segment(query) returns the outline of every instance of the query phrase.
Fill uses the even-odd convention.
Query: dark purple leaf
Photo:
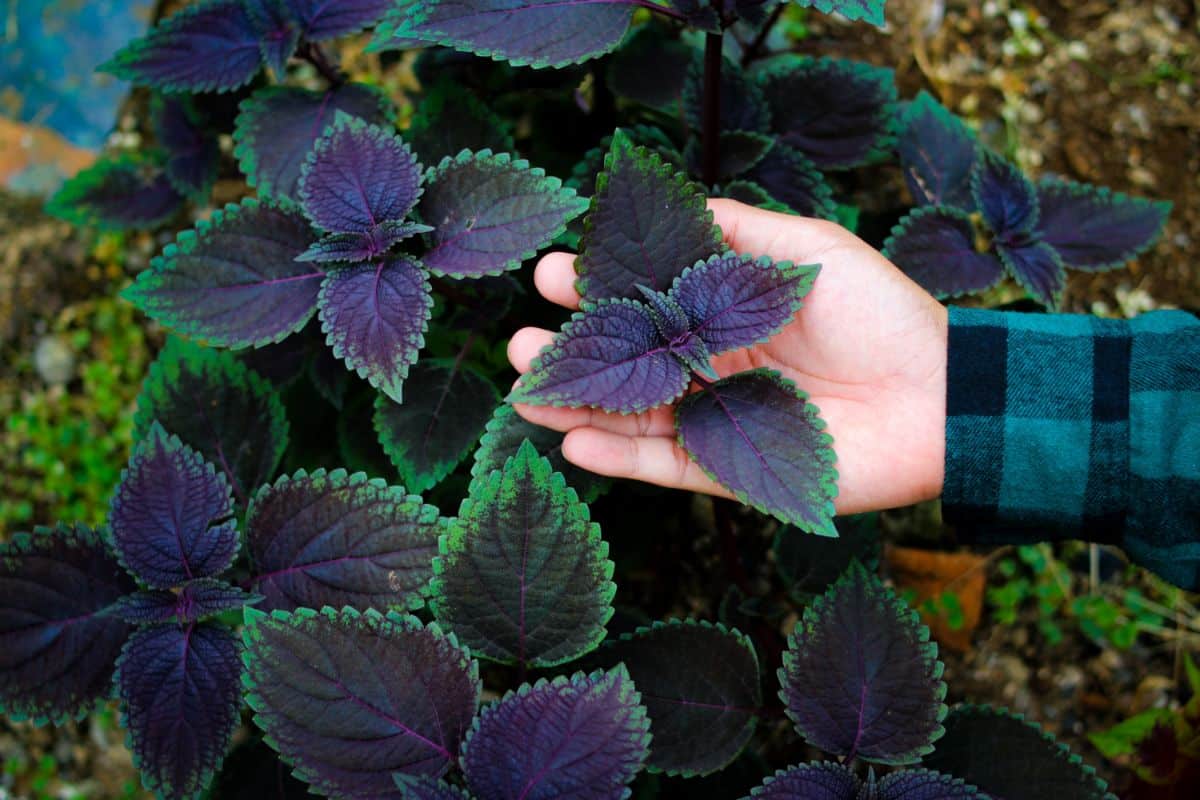
[[[216,136],[208,134],[201,123],[199,115],[187,96],[155,95],[151,104],[151,114],[157,141],[167,154],[165,172],[176,191],[195,200],[201,200],[206,197],[216,177],[220,152]]]
[[[1058,178],[1042,178],[1037,187],[1040,215],[1036,231],[1041,239],[1055,248],[1066,266],[1091,271],[1105,270],[1119,266],[1144,252],[1157,241],[1162,232],[1171,208],[1171,203],[1151,201],[1102,188]]]
[[[641,628],[608,642],[592,658],[601,665],[624,664],[639,691],[650,720],[651,742],[647,768],[690,778],[722,769],[736,758],[752,737],[762,702],[758,660],[752,642],[738,631],[705,622],[673,620]]]
[[[711,33],[722,33],[721,20],[715,8],[705,3],[701,0],[667,0],[667,5],[681,14],[689,27]],[[724,4],[722,8],[728,8],[728,4]]]
[[[150,588],[167,589],[192,579],[216,576],[230,566],[240,545],[229,482],[197,453],[155,422],[135,447],[111,503],[109,518],[113,546],[123,566]]]
[[[836,216],[836,206],[829,186],[820,170],[805,156],[799,151],[778,142],[744,177],[760,186],[775,200],[783,204],[796,214],[832,219]]]
[[[693,49],[678,39],[671,29],[652,20],[637,28],[610,59],[607,72],[608,86],[614,94],[667,113],[677,113],[684,89],[684,84],[693,56]]]
[[[779,676],[782,686],[780,696],[799,733],[812,745],[830,754],[882,764],[911,764],[932,750],[932,743],[943,734],[945,684],[941,679],[943,665],[937,659],[937,648],[914,610],[855,561],[840,580],[805,609],[803,617],[789,638],[789,644]]]
[[[672,140],[665,135],[658,127],[650,125],[634,125],[602,138],[598,146],[587,151],[582,160],[573,167],[572,174],[567,183],[583,197],[592,197],[600,174],[604,171],[606,158],[610,151],[615,137],[619,135],[626,137],[631,144],[644,147],[658,155],[661,160],[682,171],[686,170],[685,159]]]
[[[315,311],[324,271],[295,260],[314,238],[308,223],[293,205],[245,198],[240,205],[230,205],[180,235],[175,243],[168,245],[121,295],[155,320],[181,334],[218,346],[240,348],[276,343],[304,327]]]
[[[444,635],[434,624],[424,628],[416,618],[399,614],[326,609],[320,612],[302,608],[291,614],[277,611],[270,616],[248,610],[245,630],[248,703],[255,711],[255,723],[266,732],[268,741],[316,792],[350,800],[371,800],[403,798],[392,777],[397,772],[438,777],[456,762],[460,743],[475,714],[481,688],[477,665],[452,637]]]
[[[922,207],[914,210],[895,227],[883,246],[883,254],[924,289],[939,297],[953,297],[984,290],[996,284],[1003,276],[1003,265],[994,254],[976,250],[976,230],[971,219],[965,212],[949,207]]]
[[[301,37],[300,25],[286,6],[284,0],[242,0],[253,23],[259,40],[262,58],[266,65],[272,69],[277,79],[281,80],[285,77],[287,63],[295,52]]]
[[[726,197],[746,204],[781,213],[793,213],[789,207],[773,198],[766,190],[758,184],[748,180],[739,179],[731,181],[722,186],[714,187],[714,196]]]
[[[319,333],[319,324],[309,323],[298,335],[290,336],[280,342],[238,352],[239,360],[251,370],[268,380],[273,386],[282,391],[290,387],[301,377],[310,358],[314,352],[328,352]],[[339,372],[345,372],[344,368],[330,356],[338,366]]]
[[[1038,219],[1038,204],[1035,187],[1015,164],[991,152],[985,152],[978,161],[972,175],[971,184],[975,206],[980,209],[984,222],[1000,241],[1017,241],[1032,230]]]
[[[235,146],[234,154],[250,186],[258,188],[260,196],[294,198],[298,189],[302,165],[316,142],[339,110],[373,124],[390,124],[394,111],[386,97],[376,89],[362,84],[348,83],[325,92],[315,92],[293,87],[273,86],[262,88],[241,103],[233,135]]]
[[[163,167],[151,159],[140,156],[127,155],[116,158],[101,159],[66,182],[47,204],[47,212],[78,226],[114,230],[137,228],[154,228],[173,217],[183,206],[184,198],[172,185]]]
[[[413,40],[445,46],[508,62],[515,66],[560,67],[583,62],[614,50],[624,36],[636,6],[624,0],[400,0],[378,27],[370,50],[407,49]]]
[[[152,28],[147,35],[130,43],[97,69],[133,83],[171,92],[189,92],[228,91],[245,85],[259,72],[262,58],[257,27],[241,0],[203,0],[178,12]]]
[[[290,12],[301,24],[304,38],[314,41],[335,38],[360,31],[375,24],[393,4],[392,0],[300,0],[282,0]]]
[[[412,124],[404,133],[405,139],[425,163],[439,163],[444,157],[453,157],[465,149],[476,151],[487,149],[497,152],[514,152],[515,146],[508,122],[489,108],[478,96],[462,85],[444,77],[426,91],[414,112]]]
[[[1095,770],[1037,725],[1007,711],[984,706],[958,706],[945,719],[946,735],[923,763],[930,768],[961,778],[999,800],[1115,800],[1115,796],[1107,791],[1107,784],[1095,774]]]
[[[575,660],[595,648],[605,638],[605,625],[612,615],[613,566],[598,525],[589,520],[588,509],[532,445],[526,441],[501,469],[473,480],[468,496],[439,545],[441,554],[434,564],[433,609],[438,621],[453,631],[474,655],[523,666],[548,667]]]
[[[838,533],[838,538],[814,537],[790,526],[782,526],[776,534],[772,547],[776,569],[793,596],[804,597],[822,593],[843,574],[853,560],[857,560],[869,569],[878,567],[881,547],[878,514],[870,513],[860,515],[839,517],[835,522]]]
[[[358,233],[341,233],[327,234],[294,260],[304,262],[356,262],[372,260],[384,254],[397,243],[416,234],[432,232],[433,228],[421,224],[398,221],[390,221],[375,225],[369,231]]]
[[[320,395],[339,411],[343,410],[347,391],[349,387],[351,374],[329,348],[323,346],[314,354],[308,365],[308,378]]]
[[[85,527],[60,525],[53,529],[39,528],[33,534],[19,533],[0,546],[0,711],[12,718],[57,723],[87,714],[95,702],[110,695],[114,662],[131,628],[120,619],[105,613],[122,595],[136,588],[106,547],[100,535]]]
[[[771,122],[771,112],[761,88],[742,69],[736,62],[725,57],[720,73],[720,129],[724,131],[743,131],[769,133]],[[703,59],[700,51],[694,51],[683,90],[683,104],[686,120],[692,131],[698,132],[702,130],[703,92]]]
[[[772,148],[775,141],[774,137],[763,134],[746,131],[725,131],[720,134],[718,142],[718,179],[723,180],[743,174],[758,164]],[[693,137],[686,142],[685,157],[690,175],[699,176],[703,173],[701,162],[702,150],[700,138]]]
[[[172,624],[140,628],[128,639],[118,662],[117,686],[122,703],[122,721],[128,732],[134,763],[141,773],[143,785],[163,797],[193,798],[202,796],[222,762],[239,721],[242,702],[240,643],[230,629],[211,623],[199,623],[182,627]]]
[[[830,762],[804,764],[779,771],[769,777],[744,800],[832,800],[875,800],[868,795],[860,795],[861,782],[846,766]]]
[[[336,233],[370,233],[382,222],[402,221],[421,195],[422,172],[416,158],[403,140],[384,127],[369,124],[360,118],[339,113],[335,121],[316,142],[301,170],[299,197],[306,215],[319,228]]]
[[[272,478],[288,442],[288,424],[281,401],[269,383],[243,365],[229,352],[196,346],[178,339],[170,339],[150,369],[140,395],[134,421],[136,441],[147,437],[155,421],[199,453],[228,479],[239,506],[245,506],[252,491]]]
[[[625,667],[619,665],[611,671],[543,679],[532,685],[526,684],[481,712],[463,746],[462,766],[469,786],[476,795],[493,800],[621,800],[629,795],[627,785],[642,767],[650,739],[646,711]]]
[[[609,483],[608,479],[575,466],[565,459],[562,454],[563,433],[529,423],[520,416],[511,405],[505,403],[498,407],[489,423],[476,451],[471,472],[472,478],[478,479],[494,470],[502,468],[507,459],[516,454],[523,441],[529,440],[540,454],[548,458],[555,472],[561,473],[569,486],[575,489],[582,501],[590,503],[607,490]]]
[[[217,579],[204,578],[186,582],[177,591],[163,590],[145,590],[126,595],[113,605],[109,613],[131,624],[142,625],[176,621],[187,624],[252,604],[260,602],[263,598],[257,595],[251,595],[238,588]]]
[[[552,345],[535,359],[531,370],[510,396],[511,401],[531,404],[575,407],[590,406],[621,413],[636,413],[673,402],[683,394],[689,384],[689,372],[671,354],[668,342],[663,339],[649,310],[642,304],[625,300],[603,302],[573,316],[556,336]]]
[[[1003,263],[1019,284],[1032,294],[1042,304],[1053,310],[1058,308],[1067,277],[1060,256],[1054,248],[1045,242],[1035,242],[1019,246],[997,245],[997,250]]]
[[[855,167],[875,160],[889,153],[893,143],[892,121],[895,117],[897,94],[892,70],[857,61],[792,55],[771,61],[758,78],[771,111],[771,127],[782,142],[800,151],[823,170]]]
[[[597,177],[596,190],[586,219],[576,266],[579,292],[588,300],[640,297],[638,285],[665,292],[676,277],[693,264],[721,251],[721,236],[701,190],[648,149],[634,146],[628,135],[617,130],[604,163],[605,170]]]
[[[424,264],[433,274],[473,278],[516,269],[564,231],[566,224],[585,210],[588,204],[556,178],[548,177],[542,169],[530,167],[527,161],[485,150],[477,153],[463,151],[453,158],[448,157],[428,172],[426,191],[418,210],[423,221],[437,229],[423,258]]]
[[[640,286],[636,287],[642,292],[648,309],[661,338],[666,344],[669,353],[673,356],[689,371],[698,373],[711,380],[718,380],[718,376],[711,364],[712,355],[703,339],[691,331],[689,318],[685,310],[671,296]]]
[[[886,0],[796,0],[801,7],[815,7],[818,11],[828,14],[839,14],[852,21],[862,20],[874,25],[881,27],[885,24],[884,11]]]
[[[736,374],[685,398],[676,411],[676,428],[680,444],[710,477],[733,492],[744,503],[817,535],[836,536],[832,521],[837,475],[832,439],[824,430],[825,425],[805,394],[776,372],[760,369]]]
[[[690,329],[705,342],[713,355],[767,341],[793,319],[820,271],[820,265],[794,265],[789,262],[774,262],[765,257],[759,258],[731,253],[716,256],[684,272],[676,281],[669,294],[687,313]]]
[[[881,800],[975,800],[988,800],[975,787],[951,776],[924,769],[909,769],[889,774],[880,781],[876,790],[876,796]]]
[[[398,773],[394,776],[396,784],[399,789],[399,800],[470,800],[470,796],[464,789],[449,784],[426,775],[415,776]]]
[[[422,346],[433,303],[428,277],[419,263],[406,256],[348,266],[330,272],[322,285],[319,301],[322,328],[335,355],[389,397],[400,403],[405,379]]]
[[[949,206],[967,212],[975,211],[970,180],[979,148],[974,135],[963,122],[923,90],[901,114],[898,151],[905,179],[917,205],[932,205]]]
[[[430,578],[442,528],[437,509],[379,479],[369,479],[362,473],[347,475],[346,470],[300,472],[290,478],[283,477],[258,492],[250,506],[246,522],[247,547],[253,563],[255,588],[266,597],[263,610],[352,606],[359,609],[419,605]]]
[[[406,384],[404,404],[397,404],[383,396],[377,397],[374,421],[380,443],[399,473],[404,485],[410,492],[422,493],[442,480],[462,461],[475,445],[499,401],[499,395],[489,379],[458,362],[426,359],[413,368]]]

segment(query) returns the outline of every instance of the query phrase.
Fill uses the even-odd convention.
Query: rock
[[[54,335],[45,335],[37,342],[34,352],[34,364],[39,377],[48,384],[57,385],[68,383],[74,376],[76,364],[75,354],[67,342],[61,337]]]

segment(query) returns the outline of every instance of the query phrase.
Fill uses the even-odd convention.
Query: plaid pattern
[[[950,308],[944,514],[963,540],[992,544],[1074,539],[1120,544],[1134,560],[1176,585],[1200,590],[1200,321],[1184,312],[1158,311],[1130,321],[1101,319],[1082,315],[1047,315]]]

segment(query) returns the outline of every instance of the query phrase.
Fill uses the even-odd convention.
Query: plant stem
[[[314,66],[322,77],[335,87],[339,86],[346,81],[346,75],[333,65],[324,51],[318,44],[311,42],[306,42],[297,50],[297,55]]]
[[[760,54],[770,33],[779,20],[787,4],[781,2],[776,6],[755,37],[743,50],[742,65],[746,65]]]
[[[720,77],[722,62],[722,44],[723,34],[710,32],[705,35],[702,114],[702,181],[708,188],[716,183],[719,177],[720,89]]]
[[[630,0],[631,4],[640,7],[659,13],[676,20],[686,20],[687,16],[667,6],[658,3],[653,0]]]

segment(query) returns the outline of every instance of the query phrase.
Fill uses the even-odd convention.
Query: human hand
[[[732,251],[803,264],[821,263],[822,269],[796,318],[768,342],[715,357],[712,364],[721,377],[762,366],[779,371],[809,394],[833,436],[839,474],[836,513],[847,514],[906,505],[940,496],[943,479],[947,338],[947,310],[869,245],[836,223],[770,212],[727,199],[710,199],[708,204]],[[601,474],[728,497],[733,494],[708,478],[676,442],[673,407],[664,406],[642,414],[626,416],[598,411],[517,404],[514,409],[532,423],[567,432],[561,451],[576,466]],[[572,253],[551,253],[542,258],[535,271],[535,285],[547,300],[572,309],[579,307]],[[508,347],[509,360],[522,375],[530,370],[533,358],[552,341],[553,332],[526,327],[515,334]]]

